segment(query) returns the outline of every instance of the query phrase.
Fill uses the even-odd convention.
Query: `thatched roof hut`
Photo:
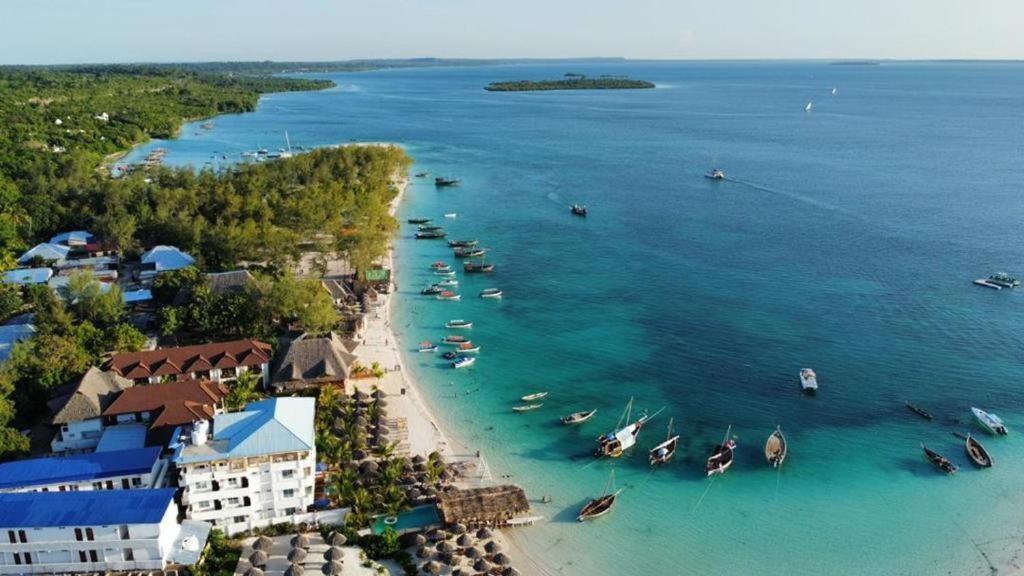
[[[467,489],[453,489],[440,494],[438,508],[446,525],[458,523],[468,524],[481,523],[495,525],[502,525],[513,518],[528,512],[530,507],[524,490],[517,486],[506,485],[501,486]]]
[[[439,552],[446,553],[444,552],[450,553],[454,551],[454,547],[449,541],[443,541],[437,544],[436,549]]]
[[[438,562],[434,561],[430,561],[423,565],[423,572],[437,575],[435,574],[440,574],[441,570],[441,566]]]
[[[481,527],[476,534],[477,538],[482,539],[487,539],[492,537],[492,533],[489,529],[485,527]]]
[[[472,537],[467,534],[463,534],[459,536],[456,542],[458,546],[463,547],[469,547],[474,545],[475,541]]]
[[[292,562],[304,562],[308,554],[306,550],[302,548],[294,548],[288,553],[287,558]]]
[[[422,559],[429,558],[432,554],[431,550],[425,546],[420,546],[416,552],[416,556]]]
[[[503,566],[507,566],[511,564],[511,560],[504,552],[499,552],[493,556],[493,561],[497,564]]]
[[[501,547],[496,541],[490,541],[485,544],[484,548],[487,553],[493,554],[497,553],[501,551]]]
[[[486,560],[481,558],[476,561],[473,566],[474,570],[481,572],[489,572],[493,568],[491,564]]]
[[[480,548],[476,547],[471,547],[466,549],[465,556],[469,558],[479,558],[484,556],[484,552]]]
[[[510,566],[505,568],[502,572],[502,576],[520,576],[520,572],[516,569]]]

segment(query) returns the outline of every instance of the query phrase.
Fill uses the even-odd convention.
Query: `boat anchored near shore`
[[[580,511],[576,519],[581,522],[594,519],[605,515],[611,510],[615,503],[618,495],[621,493],[622,489],[614,490],[614,468],[605,487],[603,494],[589,501]]]

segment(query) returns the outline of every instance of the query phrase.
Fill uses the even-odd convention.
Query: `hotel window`
[[[103,488],[103,483],[101,482],[96,482],[92,483],[93,490],[102,490]]]
[[[8,534],[10,542],[11,543],[17,543],[17,541],[15,533],[13,530],[8,530]]]
[[[74,529],[75,539],[77,541],[81,541],[83,540],[83,536],[81,528],[76,528]]]
[[[94,532],[92,528],[86,528],[86,538],[88,541],[92,541],[95,539],[94,536]]]
[[[123,489],[129,489],[130,487],[130,483],[129,479],[125,478],[123,478],[121,482],[122,488]]]
[[[22,562],[20,553],[17,553],[17,552],[13,554],[14,562],[16,565],[20,565]]]
[[[285,479],[289,479],[294,477],[295,471],[293,470],[286,470],[282,471],[282,478]]]
[[[33,563],[32,557],[30,552],[25,552],[24,554],[24,558],[25,564],[30,565]]]
[[[293,498],[295,494],[295,493],[294,489],[287,489],[283,491],[283,497],[286,498]]]
[[[107,481],[106,482],[106,488],[109,490],[113,490],[114,488],[114,486],[113,481],[109,480]]]
[[[88,561],[86,553],[83,549],[78,552],[80,562],[85,563]]]
[[[243,523],[247,520],[245,516],[237,516],[233,518],[233,522],[236,523]]]
[[[127,548],[123,550],[123,560],[126,561],[134,561],[134,556],[133,551],[131,548]]]
[[[126,540],[130,539],[129,529],[127,525],[120,525],[118,531],[119,536],[121,540]]]
[[[131,485],[134,487],[140,487],[142,484],[141,478],[137,477],[133,477],[131,480]]]
[[[25,531],[23,530],[19,530],[18,533],[20,542],[23,543],[27,543],[27,536]]]
[[[98,562],[98,555],[96,550],[90,550],[89,553],[90,561],[94,563]]]

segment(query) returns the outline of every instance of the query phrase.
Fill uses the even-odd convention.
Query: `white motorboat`
[[[974,417],[981,427],[991,434],[1000,435],[1007,435],[1008,431],[1003,421],[997,416],[975,407],[971,407],[971,411]]]
[[[818,384],[816,379],[816,375],[813,369],[809,368],[804,368],[799,372],[800,380],[803,391],[807,394],[815,394],[818,388]]]

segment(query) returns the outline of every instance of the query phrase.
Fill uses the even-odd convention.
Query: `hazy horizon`
[[[548,2],[525,0],[515,3],[480,3],[469,0],[440,0],[428,3],[411,0],[390,0],[354,5],[308,0],[288,2],[182,0],[173,4],[143,4],[128,0],[50,0],[8,5],[0,27],[0,64],[44,65],[48,64],[243,61],[331,62],[358,59],[456,58],[471,59],[558,59],[608,57],[649,60],[1024,60],[1024,37],[1015,29],[1024,19],[1024,2],[997,0],[975,5],[949,0],[905,0],[899,3],[871,0],[855,4],[832,4],[814,0],[793,0],[783,5],[737,0],[726,0],[710,6],[693,0],[637,0],[628,4],[609,0]]]

